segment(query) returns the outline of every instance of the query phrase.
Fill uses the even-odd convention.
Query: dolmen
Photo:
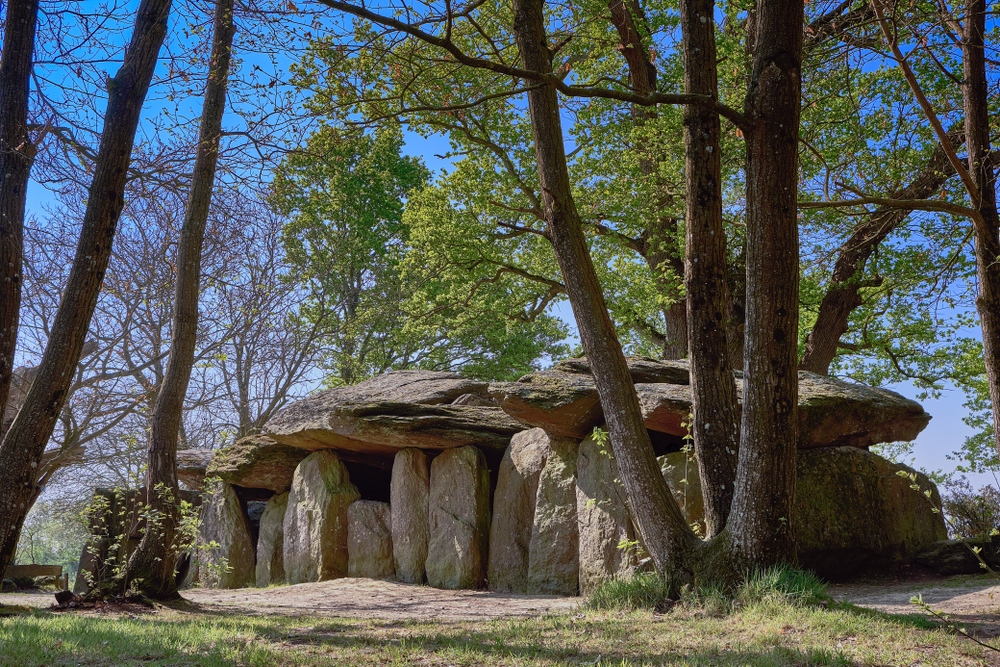
[[[388,578],[451,589],[489,589],[524,594],[586,595],[604,581],[634,572],[644,564],[642,540],[633,524],[608,441],[599,434],[605,420],[587,359],[571,359],[513,382],[484,383],[449,373],[413,370],[390,372],[350,387],[335,388],[296,402],[276,414],[260,433],[215,451],[179,451],[179,478],[191,487],[210,490],[202,507],[201,548],[197,549],[186,581],[225,588],[308,582],[344,577]],[[834,580],[865,569],[906,564],[948,535],[943,521],[927,498],[896,472],[914,473],[869,451],[871,444],[914,439],[931,418],[919,404],[894,393],[800,371],[798,490],[793,516],[798,531],[800,564]],[[687,362],[633,357],[627,360],[662,473],[692,526],[702,522],[701,492],[694,457],[684,445],[691,403]],[[934,483],[917,472],[917,482],[939,504]]]

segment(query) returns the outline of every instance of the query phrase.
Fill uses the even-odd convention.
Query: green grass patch
[[[919,664],[928,667],[970,667],[984,664],[984,650],[965,639],[938,629],[921,629],[887,616],[859,611],[848,606],[801,604],[802,596],[775,597],[765,585],[763,594],[719,613],[694,600],[674,605],[665,613],[584,609],[576,613],[478,622],[433,620],[368,620],[303,614],[299,616],[240,615],[206,606],[182,604],[144,615],[34,612],[28,615],[0,618],[0,667],[129,666],[280,666],[439,667],[560,666],[633,667],[656,665],[746,667],[857,667]]]

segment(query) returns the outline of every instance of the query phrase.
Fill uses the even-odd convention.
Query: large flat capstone
[[[373,378],[354,386],[332,389],[294,403],[278,413],[264,427],[265,434],[282,444],[307,450],[336,449],[347,459],[390,468],[396,451],[406,448],[417,448],[437,451],[473,445],[499,459],[513,435],[523,429],[522,425],[493,404],[475,405],[470,403],[488,402],[485,383],[465,379],[455,374],[424,371],[397,371]],[[484,400],[474,402],[469,396]]]
[[[931,419],[919,404],[889,390],[869,387],[807,372],[799,371],[799,398],[800,448],[847,446],[864,448],[883,442],[913,440]],[[490,394],[508,414],[529,425],[543,428],[554,435],[584,438],[605,420],[593,377],[584,371],[590,368],[577,359],[572,364],[566,362],[549,370],[527,375],[516,382],[499,382],[490,384]],[[692,410],[690,388],[686,382],[686,363],[682,361],[660,362],[644,358],[629,358],[630,370],[634,365],[642,372],[632,371],[646,427],[650,430],[680,437],[688,434],[684,424]],[[742,396],[742,378],[736,379],[738,393]],[[566,372],[574,367],[581,372]],[[654,371],[663,368],[659,375]]]

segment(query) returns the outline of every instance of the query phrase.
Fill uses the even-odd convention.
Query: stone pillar
[[[256,582],[257,587],[265,587],[272,584],[285,582],[284,557],[284,518],[288,505],[289,493],[285,492],[269,499],[260,520],[259,534],[257,551]]]
[[[348,551],[349,557],[348,576],[378,579],[393,577],[395,573],[391,532],[391,518],[390,505],[383,502],[360,500],[348,507]]]
[[[241,588],[254,583],[255,573],[255,551],[242,507],[233,487],[228,483],[220,482],[218,491],[211,494],[201,513],[202,524],[200,533],[202,544],[217,543],[217,548],[200,549],[197,555],[199,563],[199,579],[202,585],[209,588]]]
[[[394,564],[396,575],[402,582],[418,584],[425,582],[425,565],[427,558],[430,531],[428,513],[429,491],[429,473],[426,453],[418,449],[404,449],[397,453],[394,460],[390,489],[391,527]]]
[[[489,473],[483,453],[473,445],[447,450],[434,459],[431,467],[429,512],[430,536],[426,569],[429,585],[451,589],[474,589],[482,586],[486,573],[490,517],[489,496]]]
[[[539,476],[532,530],[529,548],[528,585],[532,592],[568,595],[576,595],[579,589],[579,537],[577,519],[576,474],[579,441],[563,437],[551,437],[550,442],[551,451]]]
[[[532,532],[539,477],[551,450],[548,434],[540,427],[515,434],[500,464],[497,487],[494,496],[493,515],[490,533],[488,581],[490,590],[506,592],[529,593],[528,581],[529,549]]]
[[[313,453],[301,462],[295,470],[283,524],[284,538],[284,564],[287,581],[293,583],[327,580],[346,576],[348,568],[347,531],[347,508],[361,497],[355,486],[350,483],[348,472],[335,453],[327,449]]]

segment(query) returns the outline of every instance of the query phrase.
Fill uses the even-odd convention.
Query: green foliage
[[[1000,493],[995,486],[987,485],[975,491],[966,478],[962,477],[948,486],[946,491],[942,496],[942,507],[948,520],[949,531],[953,537],[970,538],[979,538],[992,536],[1000,527]]]
[[[42,501],[35,504],[25,522],[19,539],[18,548],[14,562],[18,564],[32,564],[61,565],[64,572],[70,573],[72,579],[76,572],[82,549],[87,540],[88,534],[86,524],[81,520],[80,513],[82,503],[67,503],[55,501]]]
[[[506,299],[494,292],[480,292],[435,262],[438,248],[460,246],[465,233],[458,220],[448,220],[448,209],[434,206],[437,201],[424,187],[429,174],[417,159],[401,156],[402,141],[399,132],[386,127],[371,135],[340,131],[327,127],[312,135],[303,153],[288,158],[277,173],[272,202],[281,213],[292,216],[284,230],[287,253],[309,294],[297,326],[319,326],[328,369],[334,371],[327,384],[350,384],[391,369],[418,368],[441,370],[461,369],[469,377],[513,379],[537,367],[540,358],[561,353],[565,328],[553,317],[519,318],[510,315]]]

